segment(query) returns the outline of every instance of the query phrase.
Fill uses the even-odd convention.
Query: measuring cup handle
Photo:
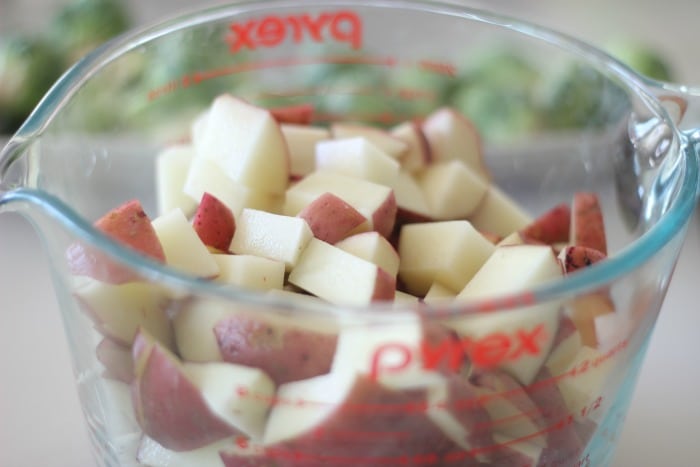
[[[700,87],[688,86],[662,82],[655,82],[651,89],[668,112],[669,116],[674,122],[686,139],[688,143],[693,149],[697,164],[700,165]],[[697,195],[700,199],[700,178],[698,181]]]

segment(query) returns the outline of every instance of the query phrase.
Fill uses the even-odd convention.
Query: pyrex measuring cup
[[[645,80],[609,57],[574,40],[509,18],[432,2],[275,2],[243,3],[199,12],[118,38],[81,61],[59,81],[0,155],[0,209],[22,212],[38,229],[49,255],[96,459],[100,465],[209,466],[428,466],[600,466],[609,464],[648,340],[671,275],[698,190],[696,99],[689,90]],[[492,185],[534,216],[580,192],[596,193],[603,205],[609,258],[561,279],[474,300],[411,301],[354,306],[280,292],[256,292],[186,275],[126,249],[91,227],[91,222],[127,199],[139,199],[151,217],[159,216],[155,177],[157,155],[166,148],[190,143],[192,122],[223,92],[265,107],[313,106],[314,126],[356,120],[381,127],[423,117],[444,106],[456,107],[476,124]],[[90,274],[75,268],[76,247],[91,261]],[[475,72],[475,68],[498,49],[500,60]]]

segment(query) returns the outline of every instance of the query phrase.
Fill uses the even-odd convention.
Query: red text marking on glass
[[[547,339],[545,326],[541,324],[531,329],[520,329],[513,333],[496,332],[479,338],[465,337],[458,339],[448,339],[435,344],[424,341],[418,350],[401,343],[388,343],[378,346],[372,354],[370,365],[370,376],[375,381],[382,373],[396,373],[404,370],[418,357],[422,362],[424,369],[433,370],[444,366],[455,372],[459,370],[467,357],[474,366],[481,368],[493,368],[508,362],[517,360],[524,357],[540,354]]]
[[[522,395],[527,395],[526,388],[533,392],[542,390],[563,380],[579,376],[601,365],[625,349],[629,344],[628,340],[623,340],[603,355],[591,360],[585,360],[578,366],[564,373],[537,381],[525,387],[518,387],[511,390],[462,399],[455,400],[451,405],[457,410],[469,410],[477,406],[481,406],[493,398],[503,398],[508,399],[518,397]],[[409,412],[420,413],[431,408],[444,409],[449,407],[441,402],[433,404],[412,402],[403,404],[376,404],[354,403],[343,404],[338,410],[351,412],[364,411],[372,412],[382,410],[386,412],[402,413]],[[253,400],[262,401],[272,406],[279,405],[296,405],[303,404],[310,407],[319,406],[326,406],[330,403],[309,400],[287,399],[276,396],[265,395],[251,391],[249,387],[240,384],[236,389],[236,393],[241,397],[249,397]],[[580,409],[588,413],[598,409],[602,403],[602,397],[598,397],[589,407]]]
[[[315,16],[304,14],[284,16],[271,15],[260,19],[251,19],[244,23],[235,22],[230,24],[229,33],[226,38],[231,53],[236,53],[244,49],[255,50],[259,47],[276,47],[289,38],[296,44],[307,38],[315,42],[322,42],[326,40],[333,40],[350,44],[353,49],[359,49],[362,45],[362,21],[356,13],[346,10],[342,10],[334,12],[323,12]]]
[[[418,64],[421,69],[434,72],[434,73],[451,77],[457,77],[457,69],[455,65],[449,63],[432,61],[428,60],[421,60]]]

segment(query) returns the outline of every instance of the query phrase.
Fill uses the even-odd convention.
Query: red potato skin
[[[277,461],[276,467],[325,467],[335,465],[354,465],[366,467],[381,467],[405,465],[439,465],[443,456],[450,452],[459,450],[427,416],[424,410],[417,410],[426,403],[425,390],[391,390],[366,377],[359,377],[344,403],[338,406],[336,411],[323,421],[314,429],[293,439],[269,446],[266,452],[268,458]],[[455,465],[466,466],[479,465],[467,462]]]
[[[397,216],[398,209],[395,196],[394,196],[393,190],[382,205],[373,213],[372,217],[373,229],[386,238],[390,237],[395,225]]]
[[[606,255],[608,254],[606,237],[603,216],[598,198],[595,193],[585,192],[579,192],[574,195],[572,206],[572,213],[571,234],[570,243],[573,245],[586,247],[594,249]]]
[[[185,451],[199,448],[228,437],[239,434],[237,430],[227,424],[212,413],[195,385],[190,382],[183,373],[177,362],[166,350],[156,343],[150,346],[139,344],[140,350],[135,350],[135,367],[139,367],[138,360],[145,358],[132,384],[132,399],[138,422],[144,433],[166,448],[175,451]],[[148,356],[140,355],[143,351],[148,352]]]
[[[421,128],[421,121],[417,119],[412,120],[398,125],[389,133],[401,140],[408,145],[408,150],[402,158],[402,166],[411,172],[427,166],[431,163],[430,147],[426,138]],[[402,137],[400,131],[404,125],[410,125],[411,130],[414,137]]]
[[[162,247],[149,218],[138,200],[132,200],[110,212],[95,222],[96,228],[112,238],[156,260],[165,261],[165,256]]]
[[[577,329],[572,319],[564,314],[560,314],[559,327],[556,334],[552,344],[551,349],[553,351],[564,341],[577,331]]]
[[[337,196],[328,191],[317,198],[303,209],[297,216],[306,220],[314,236],[319,239],[331,244],[334,244],[345,238],[356,228],[366,221],[365,217],[349,204]]]
[[[267,323],[261,318],[255,318],[241,314],[236,314],[225,318],[218,322],[213,329],[222,357],[224,361],[259,368],[266,372],[277,385],[293,381],[309,378],[329,373],[337,344],[337,336],[289,326],[280,326]]]
[[[134,377],[134,367],[130,348],[109,338],[105,338],[100,341],[96,348],[96,355],[98,360],[105,368],[104,377],[125,383],[130,384]]]
[[[454,108],[448,107],[441,107],[426,117],[421,123],[421,131],[425,136],[428,143],[431,162],[455,159],[461,159],[483,176],[487,180],[491,180],[491,175],[483,157],[483,143],[480,134],[472,120]],[[426,129],[432,127],[434,119],[439,117],[444,114],[449,114],[460,126],[460,134],[469,134],[473,139],[473,143],[476,149],[478,156],[476,161],[469,161],[465,158],[459,156],[454,147],[444,140],[451,136],[443,132],[434,135]],[[472,166],[471,162],[475,162],[476,166]]]
[[[492,435],[490,415],[478,401],[478,395],[473,384],[465,376],[455,373],[446,375],[448,382],[448,396],[444,407],[450,412],[469,434],[467,441],[473,449],[485,449],[483,456],[490,457],[491,453],[487,449],[494,444]],[[461,453],[467,462],[477,462],[473,457]],[[454,461],[458,460],[457,454],[453,452]]]
[[[391,275],[382,268],[377,267],[377,275],[374,292],[371,299],[373,301],[392,301],[395,299],[396,283],[396,277]]]
[[[589,247],[573,245],[563,248],[559,253],[559,258],[566,273],[568,274],[591,265],[606,258],[606,255],[600,251]]]
[[[220,457],[223,463],[224,467],[278,467],[279,465],[276,461],[260,456],[246,456],[233,453],[221,452]]]
[[[573,414],[569,411],[557,385],[552,378],[553,376],[546,367],[542,367],[531,386],[525,387],[525,391],[541,412],[543,424],[548,427],[558,427],[547,432],[547,445],[543,451],[538,465],[573,465],[574,461],[579,458],[586,446],[578,435],[573,419]]]
[[[95,228],[119,243],[159,262],[165,262],[165,254],[149,218],[138,200],[131,200],[109,212],[94,223]],[[129,269],[114,262],[101,253],[88,246],[78,243],[74,243],[66,250],[66,257],[71,274],[88,276],[106,283],[115,284],[121,284],[137,279],[136,274]]]
[[[529,239],[549,245],[560,242],[567,242],[570,236],[571,212],[569,205],[565,204],[560,204],[545,213],[541,216],[534,220],[532,224],[520,231],[520,234],[525,238]]]
[[[478,232],[485,238],[493,244],[495,245],[499,243],[503,238],[503,237],[499,235],[492,232],[482,230]]]
[[[499,398],[513,405],[523,413],[528,415],[535,425],[542,429],[544,426],[541,415],[534,403],[516,380],[505,372],[488,370],[490,371],[480,371],[472,375],[471,379],[476,386],[482,388],[489,390],[497,402]],[[508,427],[509,420],[493,420],[491,426],[492,431],[498,432]]]
[[[314,105],[308,103],[302,104],[271,108],[269,110],[271,114],[279,124],[294,124],[307,125],[312,123],[315,111]]]
[[[235,219],[230,209],[217,198],[208,193],[204,193],[193,219],[193,228],[203,243],[207,246],[223,252],[227,252],[235,232]]]

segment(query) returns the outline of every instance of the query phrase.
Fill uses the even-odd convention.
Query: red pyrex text
[[[497,332],[478,338],[464,337],[460,339],[447,339],[437,343],[423,341],[419,349],[414,349],[403,343],[388,343],[378,346],[373,352],[371,362],[371,378],[376,380],[382,373],[392,373],[399,372],[406,368],[414,359],[419,358],[425,370],[434,370],[440,368],[447,368],[452,371],[458,371],[467,357],[475,367],[484,368],[492,368],[528,355],[539,355],[547,338],[545,326],[541,324],[529,329],[520,329],[511,334]]]
[[[362,45],[362,21],[356,13],[346,10],[341,10],[334,12],[323,12],[313,16],[307,13],[296,15],[282,16],[272,15],[259,19],[251,19],[244,23],[231,22],[226,40],[229,45],[231,53],[236,53],[244,49],[254,50],[259,47],[274,47],[279,45],[289,38],[296,43],[300,43],[305,37],[317,42],[322,42],[329,39],[350,44],[353,49],[359,49]]]

